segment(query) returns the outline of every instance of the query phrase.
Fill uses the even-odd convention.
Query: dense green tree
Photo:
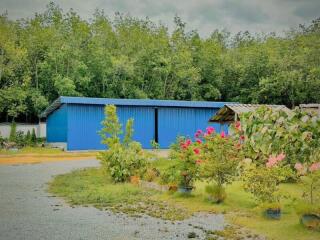
[[[225,30],[221,31],[215,30],[208,38],[202,38],[195,30],[186,32],[186,24],[178,15],[174,19],[175,27],[171,33],[163,24],[156,24],[148,19],[140,19],[117,13],[113,20],[97,9],[89,21],[83,19],[73,10],[64,13],[56,3],[50,3],[44,12],[35,14],[32,18],[11,21],[6,14],[0,15],[0,107],[1,119],[35,119],[47,105],[61,95],[76,96],[123,98],[137,98],[220,101],[237,101],[245,103],[259,103],[282,104],[292,107],[302,103],[320,102],[320,19],[316,19],[309,25],[302,25],[298,28],[287,32],[283,37],[275,34],[256,35],[246,32],[241,32],[233,36]]]

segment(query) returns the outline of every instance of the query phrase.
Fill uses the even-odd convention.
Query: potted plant
[[[220,134],[216,134],[213,127],[208,127],[206,132],[201,136],[197,137],[202,141],[198,141],[201,147],[201,159],[203,159],[203,164],[201,164],[201,176],[207,180],[210,184],[205,189],[209,199],[211,202],[220,203],[224,201],[226,197],[225,189],[226,185],[232,183],[235,177],[238,173],[238,168],[241,157],[241,153],[240,149],[237,144],[237,140],[230,136],[228,136],[223,132]]]
[[[279,202],[272,202],[270,203],[266,203],[262,204],[263,212],[264,210],[264,215],[266,218],[279,220],[281,216],[281,206]]]
[[[295,168],[299,177],[301,178],[301,182],[304,186],[305,189],[303,195],[305,199],[304,203],[298,205],[297,210],[298,214],[300,214],[300,220],[301,224],[310,229],[316,230],[320,231],[320,192],[320,162],[315,162],[309,165],[300,163],[295,164]]]
[[[263,208],[264,216],[271,219],[280,219],[281,215],[280,197],[279,190],[279,184],[286,179],[287,176],[291,174],[290,168],[288,165],[284,166],[282,164],[285,157],[285,154],[282,153],[278,155],[271,155],[265,165],[258,166],[252,163],[246,166],[243,176],[242,176],[244,184],[244,189],[249,192],[253,194],[257,201],[261,206]]]
[[[200,160],[198,159],[199,153],[200,155],[200,150],[197,144],[198,143],[193,143],[190,139],[186,139],[186,140],[181,142],[180,145],[180,150],[178,156],[179,160],[177,166],[176,164],[176,168],[178,173],[177,177],[178,185],[178,191],[182,193],[190,194],[191,192],[194,187],[194,181],[198,179],[199,177],[199,168]]]

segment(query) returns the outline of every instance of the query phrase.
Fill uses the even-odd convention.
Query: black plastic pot
[[[188,187],[180,186],[178,189],[179,192],[182,193],[186,194],[190,194],[193,188],[194,187]]]
[[[315,230],[320,231],[320,216],[319,216],[315,214],[303,214],[300,219],[301,224],[310,229],[311,229]]]
[[[265,210],[265,216],[270,219],[272,219],[279,220],[281,217],[281,209],[269,209]]]

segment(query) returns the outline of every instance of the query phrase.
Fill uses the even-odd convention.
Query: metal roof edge
[[[220,108],[229,103],[230,102],[222,102],[200,101],[193,101],[171,100],[164,100],[142,99],[126,99],[104,98],[77,97],[61,96],[58,98],[41,113],[40,117],[47,117],[51,113],[57,109],[60,105],[65,104],[78,104],[101,105],[105,105],[110,104],[126,106],[145,106],[166,107],[179,107],[202,108]]]

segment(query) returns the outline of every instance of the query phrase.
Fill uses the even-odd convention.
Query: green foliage
[[[215,184],[211,185],[207,185],[205,188],[205,192],[209,195],[209,200],[215,203],[219,203],[223,202],[226,198],[227,194],[226,196],[225,188],[221,185]]]
[[[14,142],[16,141],[17,130],[16,129],[16,123],[14,122],[12,122],[11,125],[9,139],[9,141]]]
[[[279,184],[285,180],[287,176],[289,169],[284,167],[279,166],[275,166],[270,168],[263,166],[257,166],[254,164],[250,164],[245,170],[242,176],[243,183],[244,189],[252,194],[258,202],[263,204],[268,203],[275,203],[279,202],[281,196],[279,194]]]
[[[28,130],[26,136],[25,137],[25,141],[26,145],[31,145],[32,142],[30,130]]]
[[[255,111],[241,115],[241,131],[237,134],[245,136],[244,147],[245,156],[252,159],[258,164],[263,164],[264,162],[270,155],[275,154],[285,153],[287,162],[293,168],[294,164],[298,162],[310,162],[312,157],[320,146],[319,138],[320,136],[320,120],[298,110],[293,111],[293,113],[286,113],[285,111],[277,110],[273,110],[267,107],[262,107]]]
[[[160,144],[153,139],[153,140],[150,141],[150,142],[152,149],[154,149],[155,150],[160,148]]]
[[[201,157],[203,161],[202,168],[202,176],[209,181],[214,181],[219,187],[223,187],[223,185],[231,183],[234,179],[238,172],[238,168],[239,164],[242,159],[240,148],[235,147],[237,142],[231,137],[222,137],[218,134],[212,133],[204,138],[204,142],[201,144]]]
[[[301,26],[281,36],[267,34],[262,37],[245,32],[233,35],[226,31],[215,30],[205,38],[200,37],[197,31],[188,32],[186,24],[177,16],[174,20],[174,29],[170,32],[166,26],[144,19],[118,14],[113,18],[107,16],[101,11],[97,10],[89,20],[82,19],[73,9],[65,13],[56,3],[50,3],[43,12],[37,13],[34,17],[12,21],[7,14],[0,15],[0,113],[13,118],[38,115],[46,106],[60,95],[99,97],[130,98],[239,101],[246,103],[269,103],[296,106],[300,103],[320,102],[320,70],[318,58],[320,54],[319,45],[319,19],[314,20],[309,26]]]
[[[103,127],[99,133],[102,139],[102,143],[106,145],[107,149],[103,152],[98,154],[98,159],[100,159],[103,167],[105,171],[109,173],[112,178],[114,182],[124,182],[128,181],[130,177],[135,175],[142,176],[147,168],[147,157],[145,153],[142,149],[141,144],[132,140],[133,130],[133,119],[128,119],[126,126],[126,130],[123,142],[120,141],[121,127],[116,112],[116,107],[113,105],[107,105],[105,108],[105,118],[102,122]]]
[[[34,127],[32,130],[31,139],[31,144],[35,145],[37,143],[37,139]]]

